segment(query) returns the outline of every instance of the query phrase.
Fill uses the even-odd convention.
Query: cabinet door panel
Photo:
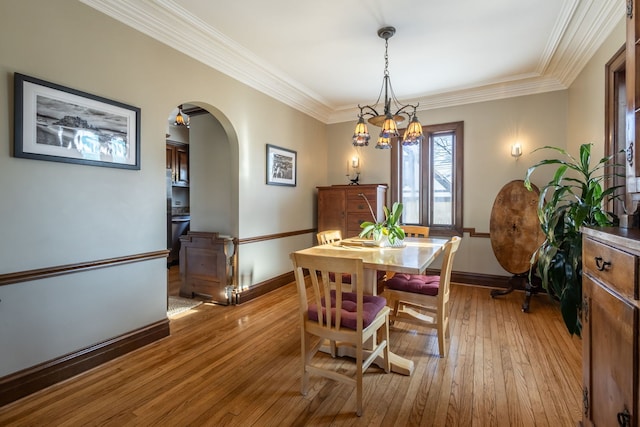
[[[344,191],[340,189],[321,189],[318,194],[318,232],[335,229],[340,230],[344,238],[346,231],[345,222],[346,224],[345,212],[346,204]]]
[[[175,151],[172,146],[167,145],[166,148],[166,168],[169,169],[173,169],[174,161],[174,155]],[[171,178],[174,179],[174,177]]]
[[[176,165],[177,181],[184,184],[189,184],[189,153],[187,147],[176,147]]]
[[[583,288],[586,303],[584,317],[584,359],[584,383],[588,391],[588,411],[586,415],[595,426],[617,426],[617,415],[626,409],[634,421],[637,409],[634,399],[634,391],[637,386],[634,363],[637,345],[638,319],[637,309],[632,305],[594,280],[588,275],[583,275]]]

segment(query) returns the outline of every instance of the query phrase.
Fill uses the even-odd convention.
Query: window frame
[[[421,225],[430,226],[430,235],[443,236],[463,235],[463,170],[464,134],[464,121],[447,123],[430,125],[423,125],[424,140],[422,144],[421,153],[422,169],[420,177],[421,183],[420,203],[421,207],[420,213]],[[431,152],[430,147],[431,137],[439,133],[446,133],[448,132],[454,133],[453,165],[452,218],[453,223],[449,226],[435,225],[429,224],[430,213],[425,208],[425,191],[432,192],[430,178],[433,174],[430,161]],[[402,171],[402,165],[400,153],[402,148],[399,139],[391,148],[391,181],[390,186],[391,200],[400,200],[400,183]],[[426,199],[429,200],[429,192]],[[424,165],[429,165],[425,169]]]

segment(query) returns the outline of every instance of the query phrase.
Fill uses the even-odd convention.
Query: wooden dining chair
[[[428,226],[414,225],[402,225],[401,227],[405,233],[406,237],[422,237],[424,238],[429,237],[429,233],[430,229]]]
[[[363,373],[377,357],[382,357],[385,372],[390,372],[389,349],[389,310],[383,297],[364,294],[365,284],[363,262],[360,258],[348,258],[292,253],[290,257],[293,263],[299,299],[299,318],[301,333],[302,373],[302,394],[307,395],[310,374],[318,375],[354,386],[356,390],[356,414],[361,417],[363,408]],[[319,357],[314,357],[327,340],[339,342],[339,346],[347,345],[353,348],[356,362],[355,377],[342,373],[343,368],[331,369],[331,364]],[[336,274],[337,281],[331,283],[328,272],[347,273],[351,276],[354,287],[354,292],[343,291],[342,274]],[[310,287],[307,287],[304,270],[309,270]]]
[[[404,232],[406,237],[412,237],[425,238],[429,237],[429,232],[430,228],[428,226],[416,225],[402,225],[401,227]],[[390,279],[396,274],[391,271],[387,271],[385,277],[385,281]],[[385,283],[380,283],[383,285]]]
[[[317,240],[320,245],[324,244],[333,243],[342,240],[341,230],[327,230],[325,231],[319,232],[316,234]]]
[[[461,238],[456,236],[445,244],[443,260],[441,268],[440,275],[422,275],[398,273],[392,278],[387,280],[385,284],[385,295],[388,299],[392,308],[391,315],[391,322],[403,321],[431,328],[435,328],[437,332],[440,357],[446,357],[445,337],[449,338],[449,313],[450,285],[452,266],[455,254],[459,247]]]

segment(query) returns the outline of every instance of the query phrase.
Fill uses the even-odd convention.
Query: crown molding
[[[520,79],[494,83],[480,87],[471,87],[413,99],[403,100],[410,104],[420,103],[417,111],[423,111],[458,106],[468,104],[498,100],[521,96],[537,94],[568,89],[563,83],[551,76],[522,76]],[[358,109],[352,106],[337,109],[329,119],[328,124],[338,123],[357,120]]]
[[[554,76],[566,86],[569,87],[598,49],[625,15],[625,7],[624,2],[613,0],[581,0],[572,12],[565,30],[557,41],[555,50],[547,64],[542,66],[541,74]]]
[[[175,49],[175,39],[185,41],[179,51],[198,61],[227,75],[320,121],[326,123],[332,110],[326,101],[309,89],[289,79],[280,72],[234,41],[197,18],[190,15],[176,4],[166,0],[157,0],[153,2],[127,2],[115,0],[80,0],[81,2],[154,39]]]
[[[292,79],[231,39],[183,9],[172,0],[155,0],[151,2],[129,2],[118,0],[79,0],[85,4],[173,48],[177,38],[185,42],[179,51],[240,82],[326,124],[355,120],[356,106],[342,107],[331,106],[327,100]],[[618,0],[568,0],[563,7],[534,73],[513,77],[501,82],[490,82],[478,87],[460,88],[443,93],[426,95],[416,99],[420,104],[419,110],[426,110],[567,89],[599,47],[624,16],[624,3]]]

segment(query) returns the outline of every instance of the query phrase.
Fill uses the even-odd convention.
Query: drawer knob
[[[611,266],[611,262],[607,261],[603,261],[603,258],[601,257],[594,257],[595,261],[598,271],[603,271],[609,266]]]

